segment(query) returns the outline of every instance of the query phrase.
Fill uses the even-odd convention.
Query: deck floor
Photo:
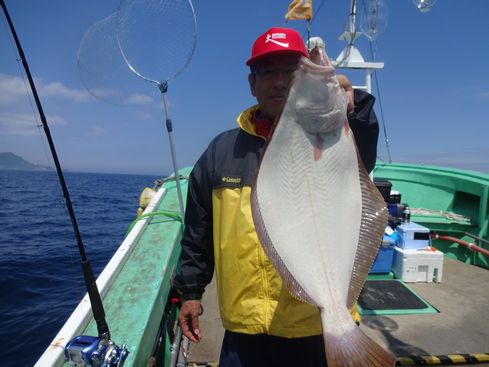
[[[445,257],[443,268],[443,278],[441,283],[408,283],[411,288],[440,312],[436,314],[394,315],[382,316],[362,316],[361,329],[383,346],[397,356],[417,355],[416,356],[458,354],[489,353],[489,270],[467,265]],[[200,343],[191,345],[189,361],[199,363],[218,362],[220,347],[224,331],[220,321],[215,286],[211,283],[205,293],[203,301],[204,313],[201,320],[201,329],[203,333],[203,339]],[[478,364],[478,366],[489,366],[489,364]]]
[[[484,269],[462,263],[445,257],[443,267],[443,278],[441,283],[409,283],[408,286],[421,296],[440,312],[436,314],[400,315],[378,316],[362,316],[361,328],[374,339],[397,356],[416,355],[436,355],[459,354],[489,353],[489,317],[487,317],[489,308],[489,271]]]

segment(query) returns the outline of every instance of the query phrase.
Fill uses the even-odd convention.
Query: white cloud
[[[32,114],[0,112],[0,135],[34,135],[39,134],[39,130],[43,130],[40,121],[36,121]],[[60,125],[65,124],[65,120],[61,117],[57,115],[53,115],[49,116],[45,116],[50,126],[55,125]]]
[[[84,134],[86,136],[95,137],[104,135],[105,131],[106,130],[98,126],[97,126],[87,130]]]
[[[125,101],[125,104],[130,105],[148,105],[152,103],[153,102],[153,98],[147,95],[143,94],[136,93],[128,96]]]
[[[479,99],[486,102],[489,101],[489,91],[485,91],[487,92],[481,92],[477,95],[478,99]]]
[[[95,88],[91,88],[90,93],[95,97],[103,101],[122,106],[147,106],[153,103],[153,99],[150,95],[138,93],[127,94],[123,88],[108,88],[99,87]]]
[[[430,164],[453,165],[457,165],[462,166],[468,164],[487,164],[489,167],[489,157],[485,154],[480,154],[474,153],[472,154],[467,153],[459,155],[449,155],[434,157],[427,160]]]
[[[137,114],[137,118],[140,120],[149,120],[154,118],[153,114],[146,109],[141,111]],[[160,116],[160,118],[164,118],[162,116],[164,115],[161,115]],[[161,114],[164,112],[162,111],[160,111]]]
[[[7,105],[26,97],[26,87],[22,78],[8,75],[0,73],[0,105]]]
[[[22,99],[27,98],[27,94],[32,95],[26,79],[26,85],[21,77],[0,73],[0,105],[9,105],[15,102],[21,101]],[[44,97],[53,97],[65,99],[77,102],[83,102],[91,99],[90,95],[86,90],[69,88],[58,82],[45,83],[41,80],[35,79],[36,87],[41,98]]]
[[[72,89],[65,86],[59,82],[54,82],[46,84],[40,83],[40,92],[45,96],[50,96],[63,98],[71,100],[75,102],[83,102],[92,98],[87,91],[78,89]]]
[[[417,164],[430,165],[472,170],[484,172],[489,172],[489,151],[483,147],[479,149],[475,149],[455,152],[448,152],[432,154],[418,155],[414,154],[410,155],[401,155],[395,157],[394,161],[403,162],[407,162]]]
[[[107,102],[117,104],[117,101],[121,99],[120,95],[121,93],[117,89],[111,88],[98,87],[94,87],[89,89],[91,94],[95,97]]]
[[[87,102],[93,100],[93,96],[107,102],[125,106],[146,106],[150,105],[154,102],[154,98],[150,95],[142,93],[135,93],[129,94],[122,88],[93,88],[89,91],[82,89],[69,88],[60,82],[48,82],[35,78],[35,82],[36,88],[41,98],[58,98],[71,101],[77,103]],[[32,94],[26,78],[25,83],[22,77],[5,74],[0,73],[0,106],[10,106],[15,103],[27,103],[28,99],[32,99]]]

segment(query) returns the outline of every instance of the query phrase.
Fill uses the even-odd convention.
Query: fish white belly
[[[395,358],[365,335],[355,324],[348,310],[356,301],[379,246],[387,219],[385,203],[360,162],[353,136],[346,120],[346,102],[330,64],[323,66],[314,65],[304,58],[296,74],[283,111],[263,154],[255,184],[252,190],[251,200],[253,217],[257,233],[265,251],[291,293],[301,300],[316,305],[320,308],[327,361],[329,367],[350,366],[394,366]]]
[[[286,144],[289,148],[285,154],[282,149],[271,149],[267,151],[268,156],[262,162],[256,184],[258,201],[262,198],[276,198],[268,205],[260,205],[262,217],[266,219],[269,236],[274,239],[275,249],[286,267],[303,289],[316,304],[323,307],[334,307],[333,302],[341,301],[345,305],[357,246],[361,215],[361,192],[358,172],[355,146],[350,133],[342,127],[328,134],[322,134],[323,144],[323,152],[321,158],[316,161],[313,157],[313,146],[309,140],[317,138],[299,129],[291,129],[286,125],[296,123],[292,121],[283,121],[283,125],[274,132],[275,148]],[[330,284],[335,284],[336,299],[333,301]]]

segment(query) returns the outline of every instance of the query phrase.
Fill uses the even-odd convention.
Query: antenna
[[[342,51],[335,61],[331,62],[334,67],[338,69],[355,69],[359,70],[363,69],[365,72],[365,85],[361,86],[352,86],[356,89],[361,89],[371,93],[372,87],[372,73],[376,70],[384,68],[384,62],[366,62],[358,49],[354,45],[355,40],[363,33],[356,31],[356,24],[357,4],[356,0],[351,0],[349,19],[346,29],[339,37],[340,40],[345,40],[349,43]],[[383,0],[370,0],[364,18],[362,24],[368,24],[366,34],[370,41],[377,37],[385,28],[385,12],[383,5]],[[377,85],[377,90],[379,93],[379,98],[386,148],[390,163],[392,161],[391,156],[389,142],[385,125],[377,78],[375,78]],[[379,30],[379,25],[383,28]]]
[[[381,69],[385,66],[383,62],[366,62],[358,49],[354,45],[354,43],[362,33],[356,31],[356,19],[357,11],[356,0],[351,0],[349,19],[345,30],[338,39],[347,41],[348,43],[346,47],[345,47],[335,61],[330,61],[335,68],[352,69],[365,69],[365,85],[361,86],[354,86],[354,88],[364,90],[371,93],[371,78],[373,70]]]

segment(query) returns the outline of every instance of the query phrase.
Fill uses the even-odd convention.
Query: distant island
[[[21,157],[14,154],[10,152],[0,152],[0,170],[14,170],[37,171],[53,171],[53,167],[38,165],[34,164],[27,161]]]

